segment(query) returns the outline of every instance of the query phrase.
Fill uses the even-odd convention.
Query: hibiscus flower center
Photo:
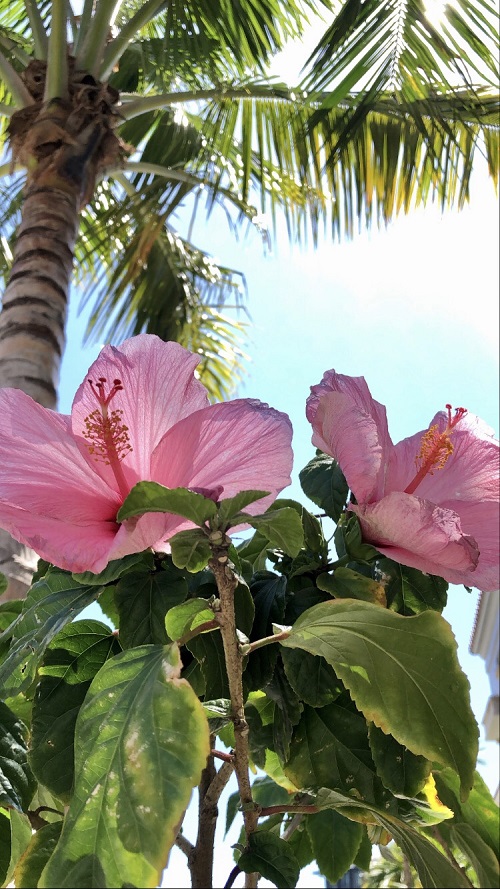
[[[453,452],[453,445],[450,439],[451,434],[460,420],[467,412],[465,408],[456,408],[452,418],[452,406],[447,404],[448,421],[445,429],[441,432],[436,424],[430,427],[422,437],[420,449],[415,461],[418,470],[414,478],[405,489],[405,493],[412,494],[426,475],[433,475],[435,471],[443,468]]]
[[[121,494],[125,497],[129,494],[130,487],[126,481],[121,462],[128,452],[132,450],[129,438],[128,428],[123,422],[123,411],[119,409],[109,411],[108,406],[118,391],[124,390],[120,379],[114,379],[110,391],[106,394],[106,378],[100,376],[96,383],[92,380],[88,381],[99,406],[85,418],[83,435],[87,440],[87,445],[90,453],[97,462],[102,462],[111,467]]]

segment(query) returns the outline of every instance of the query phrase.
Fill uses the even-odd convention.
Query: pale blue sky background
[[[304,410],[310,386],[318,382],[326,369],[365,377],[374,397],[386,405],[392,439],[396,441],[427,427],[434,414],[448,402],[480,415],[499,434],[499,308],[498,254],[499,232],[498,201],[481,163],[473,179],[471,205],[462,211],[418,210],[381,231],[364,231],[351,242],[333,244],[326,238],[317,249],[290,249],[283,230],[272,252],[265,255],[258,231],[251,229],[249,236],[238,244],[230,234],[222,214],[207,220],[200,214],[191,239],[223,263],[241,270],[246,276],[252,320],[249,373],[237,395],[258,398],[289,414],[294,427],[295,468],[292,485],[284,494],[303,500],[297,473],[314,454]],[[493,793],[499,781],[498,743],[484,741],[481,722],[490,690],[483,660],[467,651],[479,594],[452,585],[445,614],[457,638],[459,660],[471,684],[471,705],[481,729],[479,770]],[[73,395],[100,349],[81,348],[85,319],[77,316],[78,296],[72,295],[67,345],[62,368],[59,410],[69,412]],[[238,833],[234,829],[223,844],[220,824],[216,864],[216,885],[223,885],[233,864],[230,844],[237,841]],[[291,49],[273,64],[273,73],[290,83],[297,82],[299,51]],[[182,854],[174,848],[165,885],[190,886]],[[323,880],[310,867],[302,873],[298,887],[324,886]],[[315,33],[302,42],[300,62],[314,46]],[[195,836],[194,817],[187,817],[184,830],[192,840]],[[186,236],[188,216],[178,224],[180,233]],[[224,813],[225,793],[219,810]]]

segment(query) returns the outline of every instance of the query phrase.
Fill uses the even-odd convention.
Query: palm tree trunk
[[[14,250],[14,264],[3,299],[3,308],[0,314],[0,387],[13,387],[21,389],[47,408],[55,408],[60,365],[64,348],[67,302],[73,259],[74,245],[78,226],[79,188],[73,195],[67,188],[63,189],[34,181],[25,196],[22,221],[18,230]]]
[[[0,314],[0,387],[13,387],[21,389],[41,404],[50,408],[56,407],[59,372],[65,341],[65,328],[74,246],[78,225],[81,183],[76,183],[73,190],[66,181],[63,185],[34,178],[29,184],[24,201],[22,220],[16,235],[13,267],[3,299],[3,308]],[[1,601],[20,598],[26,594],[37,559],[35,553],[11,538],[8,533],[0,529],[0,570],[10,581]]]

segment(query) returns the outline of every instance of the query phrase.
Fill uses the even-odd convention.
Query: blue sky
[[[471,204],[462,211],[449,211],[443,215],[435,208],[421,209],[394,222],[387,230],[363,232],[352,241],[333,244],[325,239],[317,250],[290,248],[283,232],[279,232],[277,247],[265,255],[259,233],[253,229],[245,240],[235,241],[221,217],[199,218],[193,233],[194,242],[213,252],[219,260],[245,272],[249,293],[248,308],[251,315],[248,374],[237,395],[258,398],[289,414],[294,427],[295,469],[289,495],[303,500],[297,473],[314,454],[304,410],[310,386],[318,382],[326,369],[365,377],[374,397],[386,405],[392,439],[396,441],[427,427],[435,412],[448,403],[467,408],[490,424],[498,438],[499,422],[498,377],[498,208],[494,190],[481,169],[474,178]],[[484,741],[481,722],[490,690],[483,660],[467,652],[479,593],[469,594],[463,587],[451,586],[445,615],[457,638],[459,660],[471,684],[471,704],[481,729],[479,769],[493,793],[498,784],[498,744]],[[59,410],[69,412],[73,395],[99,348],[81,349],[84,318],[76,316],[77,294],[73,294],[66,350],[62,368]],[[298,886],[324,885],[309,869]],[[226,855],[218,856],[222,875],[227,875],[231,852],[226,842]],[[182,860],[175,849],[173,859],[180,868]]]

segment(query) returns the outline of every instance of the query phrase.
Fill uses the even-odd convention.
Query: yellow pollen
[[[107,466],[111,464],[113,457],[121,461],[132,448],[129,437],[128,428],[122,421],[123,412],[120,408],[108,413],[104,407],[102,413],[98,408],[84,419],[85,429],[82,435],[87,439],[89,451],[96,461],[103,461]]]
[[[451,405],[447,404],[448,421],[445,430],[440,432],[437,424],[430,427],[424,434],[422,438],[419,451],[415,459],[417,473],[404,492],[412,495],[426,475],[433,475],[435,471],[442,469],[452,454],[454,449],[450,437],[455,427],[465,414],[467,410],[461,407],[456,409],[453,418],[451,414]]]

